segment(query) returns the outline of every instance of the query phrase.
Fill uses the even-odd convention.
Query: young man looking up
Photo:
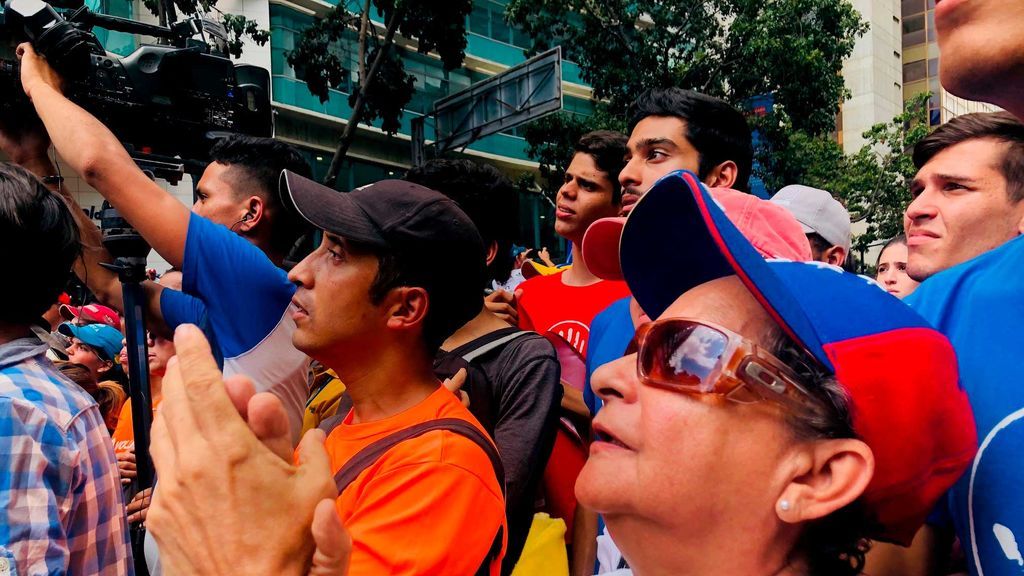
[[[520,328],[535,331],[548,338],[557,351],[564,390],[562,405],[564,414],[575,423],[559,431],[544,481],[546,506],[552,517],[565,519],[574,556],[592,542],[597,533],[587,528],[577,530],[576,525],[589,526],[578,515],[573,489],[576,477],[586,458],[585,440],[589,433],[589,413],[583,400],[583,393],[590,324],[596,314],[610,303],[628,294],[625,283],[603,281],[590,271],[581,256],[582,239],[587,229],[596,220],[618,214],[622,203],[622,190],[616,179],[625,155],[625,136],[616,132],[598,131],[582,136],[576,146],[576,152],[564,175],[564,183],[557,193],[555,232],[572,244],[573,266],[555,274],[535,277],[521,284],[518,291],[518,319]],[[581,556],[580,561],[571,561],[574,575],[592,569],[593,562]]]
[[[454,418],[484,429],[433,374],[433,359],[441,344],[482,310],[484,254],[481,238],[467,216],[448,197],[410,182],[387,180],[343,194],[286,171],[282,177],[282,192],[302,217],[325,232],[322,245],[293,269],[288,277],[296,283],[293,345],[338,374],[352,400],[352,411],[327,437],[326,446],[335,475],[370,443],[431,420]],[[335,504],[353,539],[351,576],[383,574],[426,574],[472,575],[486,561],[486,574],[498,575],[504,546],[505,509],[500,481],[485,449],[451,430],[436,430],[407,440],[385,452],[343,489]],[[434,255],[443,254],[449,266],[437,267]]]
[[[626,166],[619,173],[619,181],[625,192],[621,215],[627,215],[637,200],[659,179],[672,171],[689,170],[698,174],[704,184],[711,188],[730,188],[742,191],[747,190],[753,155],[750,130],[742,114],[724,101],[699,93],[677,88],[652,90],[640,96],[632,106]],[[595,318],[592,325],[590,352],[587,359],[587,379],[598,366],[622,357],[644,313],[630,297],[615,302]],[[595,414],[600,402],[588,385],[584,389],[588,406]],[[617,244],[602,249],[617,253]]]
[[[625,151],[625,136],[614,132],[600,131],[583,135],[576,146],[576,152],[564,175],[564,183],[557,193],[555,233],[572,243],[573,266],[562,272],[529,280],[520,286],[522,293],[518,301],[519,327],[536,331],[549,338],[559,352],[563,380],[567,385],[565,403],[570,410],[579,411],[582,406],[583,362],[586,356],[589,325],[595,314],[616,299],[628,293],[624,283],[603,281],[590,271],[580,254],[584,233],[594,221],[619,214],[622,203],[622,189],[616,179]]]
[[[531,527],[537,490],[545,466],[550,455],[558,423],[561,394],[557,357],[551,343],[536,333],[518,330],[485,308],[443,343],[435,361],[435,371],[441,379],[451,377],[461,368],[467,369],[469,376],[461,390],[468,395],[470,410],[493,436],[504,465],[506,490],[506,516],[508,524],[508,547],[502,569],[502,574],[510,574],[518,560]],[[509,180],[493,167],[468,160],[437,159],[412,169],[405,179],[439,191],[456,202],[473,222],[480,233],[486,250],[487,275],[480,291],[494,279],[507,277],[512,265],[511,249],[516,222],[507,215],[517,213],[517,193]]]
[[[88,393],[61,375],[45,356],[48,346],[32,334],[31,327],[62,292],[80,250],[78,230],[68,206],[26,170],[10,164],[0,164],[0,241],[6,247],[0,260],[4,270],[19,271],[19,280],[4,282],[0,292],[4,302],[11,302],[0,315],[0,459],[5,472],[0,487],[0,507],[3,511],[0,533],[0,563],[7,574],[131,575],[132,569],[127,527],[111,442],[98,406]]]
[[[1007,112],[962,115],[936,129],[916,146],[913,156],[918,172],[911,184],[912,199],[904,218],[908,249],[907,274],[924,283],[904,300],[949,337],[957,353],[961,381],[973,408],[980,447],[972,468],[951,490],[945,506],[938,510],[910,554],[919,554],[907,561],[902,551],[880,548],[911,563],[914,568],[886,564],[887,573],[927,574],[931,548],[948,557],[948,542],[939,542],[955,528],[971,574],[1011,574],[1019,571],[1017,545],[1024,542],[1024,496],[1018,488],[1024,483],[1024,468],[1020,465],[1019,448],[1024,440],[1024,391],[1018,379],[1006,375],[1017,363],[1024,340],[1019,329],[1024,321],[1022,268],[1024,260],[1024,138],[1024,124]],[[889,562],[878,555],[871,560]]]

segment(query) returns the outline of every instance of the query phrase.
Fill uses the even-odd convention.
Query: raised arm
[[[22,86],[34,105],[61,157],[124,216],[163,258],[177,268],[182,265],[190,212],[187,207],[147,177],[135,164],[117,138],[97,119],[65,97],[61,91],[61,79],[45,60],[34,51],[30,44],[24,43],[17,48],[21,63]]]

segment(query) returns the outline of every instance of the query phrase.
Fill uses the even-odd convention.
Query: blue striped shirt
[[[97,405],[86,392],[62,376],[44,355],[47,349],[43,342],[34,337],[16,340],[0,346],[0,475],[0,566],[6,564],[12,568],[7,573],[19,575],[124,575],[133,573],[125,512],[112,444]]]

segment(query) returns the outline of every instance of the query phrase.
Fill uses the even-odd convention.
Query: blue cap
[[[91,324],[79,326],[68,323],[62,323],[58,328],[59,332],[67,336],[75,338],[97,350],[107,360],[116,360],[122,346],[122,335],[120,331],[106,324]]]

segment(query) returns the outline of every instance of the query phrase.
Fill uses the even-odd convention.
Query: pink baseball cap
[[[59,312],[64,319],[70,321],[80,317],[86,323],[100,323],[108,325],[120,331],[120,324],[121,320],[119,314],[111,308],[96,303],[83,306],[71,306],[66,304],[60,305]]]
[[[763,257],[796,261],[809,261],[813,258],[809,243],[801,225],[789,211],[778,205],[749,194],[726,188],[712,188],[710,194],[726,215],[748,241]],[[589,269],[598,277],[609,280],[623,280],[619,257],[619,247],[623,228],[627,217],[597,219],[586,231],[582,244],[582,256]]]

